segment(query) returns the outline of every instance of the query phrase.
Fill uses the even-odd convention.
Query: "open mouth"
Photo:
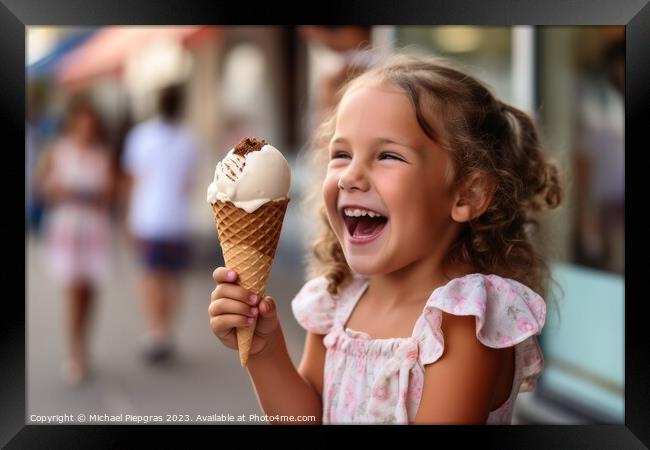
[[[380,234],[388,222],[388,218],[373,211],[353,208],[344,208],[342,212],[345,224],[352,241],[359,243],[372,240]]]

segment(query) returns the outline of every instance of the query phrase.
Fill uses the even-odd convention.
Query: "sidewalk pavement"
[[[168,414],[187,415],[194,423],[197,415],[245,415],[247,422],[252,414],[262,414],[247,371],[240,367],[237,352],[223,347],[210,330],[207,310],[214,285],[211,275],[214,268],[222,263],[216,233],[201,237],[195,243],[195,262],[184,283],[184,295],[176,328],[177,356],[173,363],[161,367],[149,366],[140,358],[139,345],[144,325],[135,287],[136,263],[122,236],[116,232],[111,256],[112,264],[110,278],[96,300],[90,329],[92,376],[87,383],[75,388],[67,387],[62,381],[60,368],[65,354],[64,299],[62,290],[53,283],[45,272],[43,243],[32,235],[27,239],[27,423],[35,423],[30,416],[69,414],[76,418],[78,414],[85,414],[87,423],[91,425],[90,415],[122,415],[122,419],[109,423],[135,423],[126,419],[126,414],[161,416],[165,423]],[[289,225],[283,233],[267,290],[276,300],[290,356],[297,366],[301,357],[305,334],[291,314],[290,301],[304,283],[303,268],[295,230]],[[260,423],[253,419],[248,423]]]

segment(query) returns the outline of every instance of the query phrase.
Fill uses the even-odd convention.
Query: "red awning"
[[[187,46],[196,45],[207,42],[215,35],[216,27],[195,26],[121,26],[119,27],[108,27],[98,32],[85,43],[62,60],[57,71],[57,80],[60,84],[71,85],[82,83],[103,75],[119,74],[131,52],[160,38],[179,40]]]

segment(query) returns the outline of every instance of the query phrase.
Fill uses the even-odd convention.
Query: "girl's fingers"
[[[266,296],[259,306],[260,313],[267,317],[270,317],[272,312],[275,316],[275,314],[277,311],[273,298],[269,296]]]
[[[271,297],[267,296],[259,305],[259,317],[256,332],[261,335],[268,335],[277,329],[279,323],[277,315],[277,308],[275,302]]]
[[[237,279],[237,274],[234,270],[223,267],[219,267],[213,271],[213,278],[217,283],[235,282]]]
[[[243,316],[238,314],[223,314],[210,318],[210,324],[213,331],[217,336],[224,335],[233,328],[251,326],[255,318]]]
[[[234,341],[235,345],[236,345],[235,329],[236,328],[232,328],[228,330],[221,333],[216,333],[215,331],[215,335],[220,339],[224,340],[228,339],[230,341]]]
[[[251,317],[255,317],[258,313],[258,307],[253,307],[240,301],[227,298],[220,298],[210,303],[208,310],[210,317],[226,314],[234,314],[245,315]]]
[[[249,291],[238,285],[230,283],[224,283],[218,285],[216,289],[212,292],[211,298],[213,301],[220,298],[229,298],[252,305],[258,304],[259,296],[253,294]]]

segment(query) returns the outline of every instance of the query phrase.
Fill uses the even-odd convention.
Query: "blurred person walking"
[[[625,151],[624,142],[625,36],[617,33],[610,36],[603,53],[602,62],[585,75],[577,92],[577,116],[574,167],[576,182],[576,200],[579,206],[576,210],[574,232],[574,259],[580,264],[620,274],[624,274],[625,206]]]
[[[115,184],[114,173],[111,169],[109,148],[105,144],[102,122],[93,104],[86,95],[77,95],[69,101],[63,124],[63,133],[44,150],[36,172],[36,187],[39,195],[49,209],[45,225],[48,265],[51,274],[67,291],[67,311],[68,355],[63,367],[63,377],[69,385],[77,385],[86,379],[89,369],[88,331],[92,305],[98,286],[107,274],[109,259],[110,231],[110,206],[112,202]]]
[[[183,108],[183,90],[179,85],[165,87],[161,92],[158,101],[158,115],[134,127],[127,136],[122,161],[126,177],[128,196],[128,229],[136,249],[141,267],[139,275],[139,290],[147,329],[143,339],[143,355],[148,362],[154,363],[168,359],[172,352],[172,336],[174,317],[177,312],[181,295],[181,277],[189,262],[190,255],[188,213],[191,181],[195,171],[198,153],[197,146],[192,135],[181,123]]]

